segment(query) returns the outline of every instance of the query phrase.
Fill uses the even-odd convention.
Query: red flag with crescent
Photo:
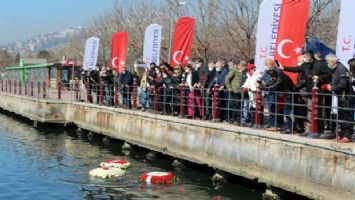
[[[175,65],[180,63],[184,65],[189,61],[191,55],[192,45],[194,35],[195,27],[195,19],[193,18],[187,17],[183,17],[179,19],[178,20],[175,26],[175,30],[173,38],[173,42],[171,52],[170,61],[170,65],[174,67]]]
[[[112,39],[111,56],[111,67],[118,72],[122,72],[122,67],[125,65],[126,61],[127,50],[128,38],[128,33],[126,32],[117,32],[113,35]]]
[[[283,0],[282,3],[278,32],[277,45],[277,50],[275,56],[275,60],[277,60],[284,66],[297,66],[298,62],[298,58],[302,53],[302,48],[304,45],[306,26],[309,13],[310,0]],[[297,74],[293,73],[286,73],[292,80],[295,84],[297,81]]]

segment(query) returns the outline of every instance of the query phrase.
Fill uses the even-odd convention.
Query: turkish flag
[[[278,32],[277,45],[277,50],[275,56],[275,60],[277,60],[284,66],[297,66],[298,62],[298,58],[302,53],[302,48],[304,45],[306,26],[309,13],[310,0],[283,0],[282,3]],[[295,84],[297,81],[297,74],[293,73],[289,73],[285,72],[292,80]]]
[[[113,35],[112,39],[111,56],[111,67],[118,72],[122,72],[122,67],[125,65],[126,61],[127,48],[128,40],[128,33],[126,32],[117,32]]]
[[[180,63],[184,65],[187,64],[188,60],[189,60],[191,55],[192,43],[194,35],[195,27],[195,20],[194,18],[186,17],[182,17],[177,21],[173,38],[173,43],[171,51],[170,60],[170,65],[174,67],[175,65]]]

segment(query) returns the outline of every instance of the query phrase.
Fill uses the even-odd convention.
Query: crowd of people
[[[354,112],[355,98],[354,94],[355,80],[355,59],[349,60],[349,71],[334,54],[329,54],[324,58],[322,54],[309,51],[300,56],[298,66],[283,66],[270,58],[265,60],[265,71],[258,71],[252,60],[228,60],[220,59],[206,63],[200,58],[195,59],[184,66],[180,65],[172,67],[166,61],[159,65],[152,63],[146,68],[135,68],[132,73],[123,66],[122,72],[118,73],[109,67],[100,68],[90,71],[84,71],[82,80],[84,84],[90,85],[90,93],[98,93],[101,89],[104,96],[104,100],[107,105],[113,106],[115,93],[120,93],[122,105],[128,109],[132,107],[132,95],[136,93],[140,108],[143,112],[148,111],[177,116],[184,116],[191,119],[212,120],[243,126],[251,127],[255,126],[255,118],[262,113],[261,119],[264,129],[271,131],[280,131],[285,134],[297,132],[301,136],[313,138],[334,139],[342,143],[348,143],[355,139],[353,135],[354,129]],[[317,92],[318,106],[315,108],[313,92],[314,88],[318,88]],[[290,79],[289,74],[298,74],[297,82]],[[311,127],[315,109],[317,113],[316,124]],[[263,100],[261,106],[257,106],[258,98]],[[102,83],[103,87],[97,87]]]

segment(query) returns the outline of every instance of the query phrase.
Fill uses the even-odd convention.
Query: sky
[[[63,30],[67,28],[81,26],[88,26],[95,16],[103,15],[111,10],[114,4],[112,0],[0,0],[0,45],[3,44],[20,40],[25,40],[41,33],[44,33]]]

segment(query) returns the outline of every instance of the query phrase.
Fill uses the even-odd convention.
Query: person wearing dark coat
[[[325,119],[332,119],[330,118],[336,119],[334,115],[331,114],[332,94],[332,93],[326,90],[322,89],[322,85],[325,85],[331,83],[332,79],[332,77],[331,79],[332,74],[331,70],[328,68],[327,63],[324,59],[322,54],[319,52],[314,55],[315,60],[314,62],[313,69],[314,79],[317,80],[318,84],[317,85],[319,89],[319,105],[324,105],[319,109],[318,113],[320,118]],[[318,121],[320,129],[319,133],[320,132],[321,133],[320,138],[323,139],[334,139],[335,137],[335,133],[334,135],[336,123],[332,123],[329,121],[320,120]],[[331,130],[331,132],[326,132],[322,130]]]
[[[354,129],[354,124],[353,126],[354,118],[354,103],[353,98],[354,92],[351,86],[350,81],[350,75],[348,70],[343,64],[339,62],[337,57],[333,54],[329,54],[326,58],[327,63],[329,68],[332,72],[332,80],[331,84],[327,85],[326,89],[333,92],[333,94],[337,97],[338,101],[338,110],[337,108],[338,119],[344,121],[340,123],[340,131],[338,135],[337,141],[344,143],[348,143],[352,141],[352,137]]]
[[[114,75],[112,70],[110,67],[106,67],[106,70],[102,72],[101,77],[100,75],[102,82],[103,80],[105,91],[105,100],[107,105],[109,106],[113,106],[114,100],[113,102],[114,96],[114,88],[113,81]]]
[[[208,65],[208,71],[206,81],[203,87],[205,92],[205,100],[204,98],[205,106],[205,120],[209,120],[212,119],[212,94],[207,92],[208,89],[210,84],[213,84],[214,78],[216,72],[215,68],[215,64],[214,62],[210,62]]]
[[[188,64],[185,68],[185,75],[184,73],[185,81],[186,91],[188,98],[188,113],[187,118],[193,118],[197,116],[198,117],[203,118],[204,116],[204,111],[202,103],[201,93],[199,89],[199,84],[200,84],[198,72],[193,69],[192,65]],[[195,109],[196,107],[198,111],[198,115],[195,115]]]
[[[277,95],[281,95],[285,97],[285,101],[284,105],[283,114],[286,120],[283,127],[284,133],[288,134],[291,133],[292,127],[292,121],[291,117],[292,107],[292,96],[289,92],[294,92],[294,86],[292,80],[286,75],[282,72],[279,71],[275,69],[272,69],[265,72],[270,76],[272,83],[267,85],[262,84],[258,87],[262,90],[266,91],[280,93]]]
[[[224,90],[225,88],[225,79],[229,71],[223,64],[223,62],[224,61],[220,60],[216,63],[216,66],[215,71],[216,69],[215,75],[212,82],[209,85],[207,91],[209,93],[213,92],[214,86],[218,86],[218,103],[219,117],[221,121],[227,119],[227,113],[226,111],[227,101]]]
[[[174,78],[175,77],[170,77],[169,72],[168,74],[167,70],[162,70],[162,75],[163,79],[162,80],[164,93],[163,100],[163,112],[166,114],[178,115],[179,102],[176,100],[179,98],[175,98],[175,96],[177,97],[179,96],[178,89],[178,79]]]
[[[127,70],[125,66],[123,66],[122,71],[122,72],[119,77],[119,81],[121,85],[121,89],[122,101],[123,104],[126,108],[131,109],[131,95],[133,83],[133,75],[128,71]]]

